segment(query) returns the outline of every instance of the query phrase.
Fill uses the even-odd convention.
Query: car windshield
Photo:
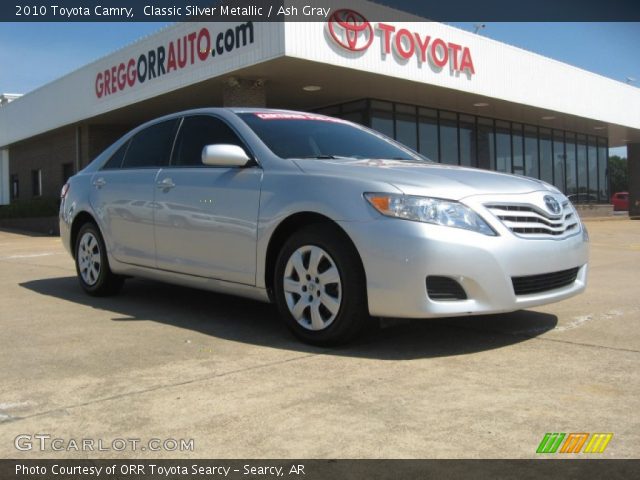
[[[426,158],[382,136],[342,120],[315,114],[268,112],[239,113],[240,118],[248,125],[275,154],[282,158],[338,159],[345,158],[372,159],[393,159],[420,162],[429,162]]]

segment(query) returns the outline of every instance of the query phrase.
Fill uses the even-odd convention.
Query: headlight
[[[481,217],[468,207],[458,202],[426,197],[395,194],[377,193],[365,193],[364,195],[367,200],[377,211],[386,216],[470,230],[494,237],[496,234],[493,230]]]

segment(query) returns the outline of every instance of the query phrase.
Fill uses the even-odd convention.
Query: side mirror
[[[217,144],[213,145],[208,145],[203,148],[202,155],[202,163],[209,166],[228,167],[245,167],[251,160],[242,147],[236,145],[226,144]]]

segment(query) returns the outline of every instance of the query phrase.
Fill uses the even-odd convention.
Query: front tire
[[[75,260],[77,275],[81,286],[86,293],[93,296],[107,296],[117,294],[123,286],[124,278],[115,274],[110,270],[104,242],[101,234],[97,226],[92,223],[86,223],[81,227],[77,237],[75,248]]]
[[[353,339],[364,329],[369,318],[367,305],[365,276],[357,251],[343,232],[327,224],[318,224],[306,227],[296,232],[283,246],[276,262],[274,288],[277,306],[288,328],[299,338],[307,343],[324,346],[343,344]]]

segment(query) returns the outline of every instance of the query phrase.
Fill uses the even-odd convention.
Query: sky
[[[168,24],[158,23],[1,23],[0,28],[0,93],[25,93],[49,82],[158,30]],[[631,84],[640,88],[640,23],[516,23],[486,22],[479,34],[624,82],[628,76],[637,80]],[[477,23],[467,22],[453,22],[449,25],[473,32]],[[626,155],[625,149],[612,149],[612,154]]]
[[[158,30],[168,24],[158,23],[66,23],[0,23],[0,93],[25,93],[60,77]]]

